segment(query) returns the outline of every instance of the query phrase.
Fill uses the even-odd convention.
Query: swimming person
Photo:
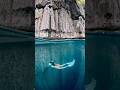
[[[54,63],[54,61],[50,61],[49,65],[53,68],[58,69],[63,69],[68,67],[72,67],[74,65],[75,61],[74,59],[72,62],[66,63],[61,65],[59,64]]]

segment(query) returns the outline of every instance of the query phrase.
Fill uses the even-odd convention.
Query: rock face
[[[35,33],[36,37],[41,37],[48,38],[46,37],[55,38],[77,38],[81,37],[81,32],[84,32],[85,22],[82,16],[83,16],[84,10],[82,6],[78,6],[74,0],[51,0],[53,1],[47,0],[35,0],[35,4],[33,0],[21,0],[23,1],[17,0],[9,0],[3,1],[5,0],[0,0],[0,26],[5,27],[9,27],[17,29],[19,29],[27,31],[33,31],[33,33],[35,28]],[[36,5],[36,10],[35,8]]]
[[[87,0],[86,3],[86,29],[102,28],[119,28],[120,26],[120,0]]]
[[[29,31],[34,30],[33,26],[34,28],[34,4],[33,0],[0,0],[0,26],[4,26],[11,27],[19,29],[23,29]]]
[[[80,33],[84,33],[85,23],[84,19],[83,16],[84,18],[83,12],[84,14],[84,10],[82,6],[80,6],[81,8],[81,10],[80,9],[77,5],[76,3],[71,0],[44,0],[46,1],[42,0],[36,0],[36,4],[35,17],[35,35],[36,37],[47,38],[79,38],[83,36],[84,35]],[[81,12],[83,9],[83,11],[81,14],[80,10]]]

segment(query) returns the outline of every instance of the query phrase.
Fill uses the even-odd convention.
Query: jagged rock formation
[[[36,4],[35,17],[35,35],[36,37],[49,38],[79,38],[83,36],[84,35],[80,33],[84,33],[85,22],[84,19],[84,10],[82,6],[80,6],[78,7],[74,0],[50,0],[52,1],[48,0],[36,0]],[[82,12],[82,13],[79,12],[83,11]]]
[[[27,30],[28,31],[32,31],[30,30],[34,31],[34,4],[33,0],[0,0],[0,26],[12,27],[14,28]]]
[[[47,37],[49,36],[55,38],[72,38],[76,37],[76,38],[81,36],[81,31],[84,31],[84,26],[82,23],[85,21],[80,17],[81,20],[83,21],[77,20],[80,19],[77,17],[81,15],[79,11],[78,11],[79,8],[78,7],[76,3],[75,5],[75,0],[54,0],[52,4],[51,10],[46,10],[49,9],[48,4],[51,1],[47,0],[36,0],[34,6],[34,1],[32,0],[26,0],[22,1],[16,0],[0,0],[0,26],[5,27],[11,27],[15,29],[19,29],[27,31],[33,31],[34,33],[34,25],[35,27],[36,36],[43,37]],[[35,10],[35,6],[37,6],[39,7],[40,4],[42,8],[37,8]],[[50,19],[49,17],[50,15],[49,11],[51,12],[51,21]],[[52,29],[48,29],[51,28],[48,26],[52,26],[51,27]],[[82,9],[81,11],[84,9],[80,6]],[[35,15],[34,17],[34,13],[35,11]],[[51,22],[51,25],[50,24],[50,20]],[[74,11],[75,9],[75,13]],[[83,14],[82,15],[83,17]]]
[[[86,29],[92,29],[96,30],[93,28],[110,28],[108,29],[119,28],[120,26],[120,0],[87,0],[86,3]]]

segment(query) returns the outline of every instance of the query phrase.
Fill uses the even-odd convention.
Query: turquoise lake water
[[[85,66],[85,40],[81,39],[67,40],[48,40],[36,39],[35,46],[35,90],[84,90],[84,84]],[[63,64],[69,62],[71,62],[74,58],[75,60],[75,64],[71,67],[66,68],[61,70],[52,68],[49,66],[49,62],[52,60],[56,63]]]

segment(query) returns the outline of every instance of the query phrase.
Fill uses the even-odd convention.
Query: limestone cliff
[[[48,38],[79,38],[82,36],[80,32],[84,33],[85,22],[84,19],[84,10],[82,5],[78,6],[78,2],[77,4],[75,0],[36,0],[35,1],[31,0],[0,0],[0,27],[3,27],[14,28],[14,30],[18,30],[17,29],[26,31],[30,31],[34,32],[34,28],[36,37]]]
[[[35,5],[36,3],[35,16],[35,35],[36,37],[47,38],[79,38],[84,37],[83,33],[84,33],[85,24],[84,15],[85,17],[84,12],[84,7],[81,5],[78,6],[75,0],[36,0]]]

